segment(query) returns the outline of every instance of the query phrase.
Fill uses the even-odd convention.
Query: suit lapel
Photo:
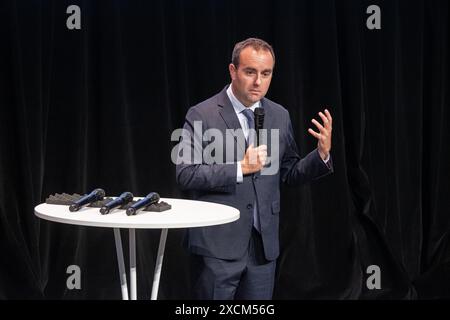
[[[220,114],[228,129],[235,130],[234,139],[243,154],[245,154],[245,137],[242,130],[239,120],[226,92],[227,88],[226,86],[219,95],[218,98],[218,104],[221,108],[219,110],[219,114]],[[239,149],[237,154],[240,154]]]

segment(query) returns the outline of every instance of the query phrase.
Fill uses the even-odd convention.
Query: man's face
[[[269,89],[274,65],[274,61],[270,51],[261,49],[257,51],[250,46],[243,49],[240,54],[240,62],[238,68],[231,64],[229,66],[230,75],[232,79],[232,89],[235,96],[241,103],[247,107],[252,105],[264,97]]]

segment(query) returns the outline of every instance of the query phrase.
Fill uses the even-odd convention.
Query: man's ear
[[[231,79],[234,80],[236,77],[237,70],[233,63],[230,63],[229,66],[229,70]]]

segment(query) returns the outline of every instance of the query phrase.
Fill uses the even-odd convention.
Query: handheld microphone
[[[135,215],[138,210],[148,206],[152,204],[157,203],[159,202],[160,198],[159,194],[155,192],[151,192],[144,198],[138,201],[132,205],[126,210],[126,214],[129,216],[131,215]]]
[[[259,133],[260,129],[263,129],[265,112],[263,108],[257,107],[259,108],[255,108],[254,112],[254,116],[256,133],[256,146],[259,146]]]
[[[124,192],[117,198],[111,201],[106,204],[100,209],[100,213],[103,214],[107,214],[113,209],[119,207],[128,203],[132,201],[133,199],[133,194],[130,192]]]
[[[94,190],[89,194],[84,196],[70,205],[69,210],[72,212],[78,211],[79,209],[92,203],[103,199],[105,195],[105,190],[99,188]]]

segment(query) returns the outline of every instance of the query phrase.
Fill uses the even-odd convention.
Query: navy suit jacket
[[[182,189],[190,191],[193,199],[223,204],[237,208],[240,212],[240,218],[234,222],[216,226],[193,228],[187,230],[185,244],[192,253],[228,260],[239,259],[245,254],[251,236],[253,221],[253,203],[257,204],[265,256],[269,260],[275,260],[279,254],[280,183],[295,184],[303,184],[327,175],[333,171],[332,162],[324,163],[316,149],[302,159],[298,154],[288,110],[266,98],[262,98],[261,105],[265,109],[264,129],[279,129],[279,170],[270,176],[259,173],[244,176],[242,183],[237,184],[237,162],[242,160],[245,153],[245,142],[238,132],[232,141],[237,145],[237,151],[231,161],[226,162],[225,145],[223,151],[223,159],[217,163],[185,161],[176,165],[176,174],[177,182]],[[186,116],[184,128],[193,139],[184,138],[179,146],[194,153],[203,150],[211,142],[205,141],[196,145],[194,141],[194,122],[201,121],[201,127],[197,122],[197,128],[201,128],[202,134],[209,129],[218,129],[225,138],[227,129],[241,129],[240,123],[226,92],[227,86],[220,93],[190,108]],[[268,141],[268,155],[272,157],[273,144]]]

